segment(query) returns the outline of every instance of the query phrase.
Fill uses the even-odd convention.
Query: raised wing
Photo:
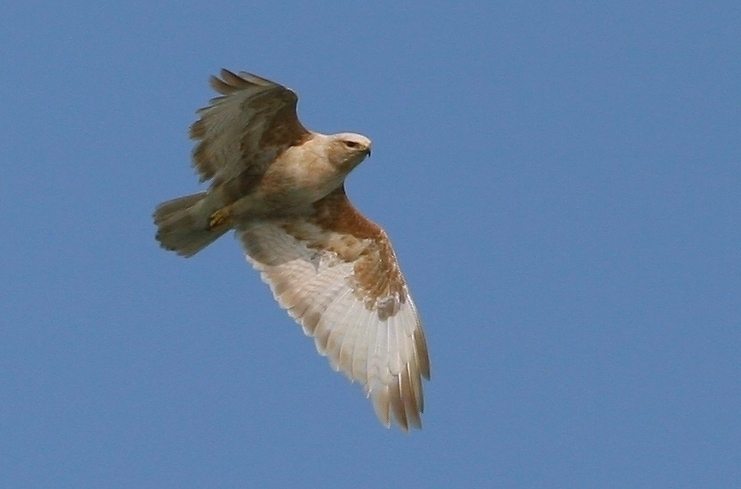
[[[312,134],[301,124],[296,113],[297,95],[288,88],[252,74],[242,72],[238,75],[222,68],[221,78],[211,77],[210,84],[221,96],[212,99],[209,106],[199,110],[200,119],[190,127],[190,137],[199,141],[192,153],[193,164],[202,181],[214,179],[212,186],[234,179],[244,172],[258,175],[264,173],[265,169],[274,158],[288,147],[300,144]]]
[[[315,341],[318,352],[328,357],[333,369],[341,371],[352,380],[362,383],[380,421],[388,428],[392,416],[405,432],[411,426],[420,428],[423,403],[422,377],[429,379],[430,369],[426,343],[421,323],[385,232],[360,214],[345,197],[344,188],[340,189],[314,204],[314,213],[308,217],[295,217],[245,223],[236,228],[248,259],[270,286],[276,299]]]

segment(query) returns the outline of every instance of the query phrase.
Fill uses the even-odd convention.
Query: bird
[[[371,155],[371,140],[355,132],[326,135],[306,129],[297,116],[298,95],[287,87],[250,73],[222,69],[219,76],[210,77],[210,86],[219,94],[197,113],[198,119],[190,126],[189,135],[195,142],[191,161],[201,183],[209,182],[205,191],[169,200],[156,206],[153,217],[157,228],[155,237],[162,248],[189,258],[232,229],[249,263],[258,271],[280,306],[313,338],[319,354],[327,357],[332,368],[361,384],[380,422],[388,429],[393,421],[402,431],[422,427],[421,415],[424,409],[423,379],[430,379],[430,361],[422,322],[386,232],[356,209],[347,196],[344,183],[349,173]]]

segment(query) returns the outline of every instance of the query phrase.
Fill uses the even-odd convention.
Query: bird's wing
[[[202,181],[213,179],[212,185],[217,185],[236,178],[243,174],[261,175],[276,156],[289,147],[300,144],[312,135],[300,122],[296,113],[297,95],[288,88],[252,74],[242,72],[238,75],[223,69],[220,78],[211,76],[210,82],[213,89],[221,95],[211,100],[210,105],[197,111],[200,118],[190,127],[190,138],[198,141],[192,153],[193,165]]]
[[[380,421],[388,427],[392,416],[403,430],[408,430],[409,426],[420,428],[423,405],[422,377],[429,379],[430,368],[425,338],[419,317],[385,232],[358,212],[348,200],[342,187],[313,205],[313,212],[307,216],[248,222],[238,225],[237,232],[248,259],[270,286],[276,299],[315,341],[319,353],[328,357],[333,369],[343,371],[351,380],[362,383]]]

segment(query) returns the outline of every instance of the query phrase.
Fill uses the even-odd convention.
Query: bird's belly
[[[254,218],[298,213],[302,213],[311,208],[312,204],[323,198],[342,184],[342,179],[335,181],[333,179],[318,181],[297,180],[292,178],[272,179],[265,178],[258,187],[232,204],[232,214],[246,218]]]
[[[310,208],[313,203],[323,198],[341,185],[345,176],[323,158],[307,157],[306,153],[298,153],[289,149],[272,163],[261,177],[231,205],[233,212],[245,218],[299,212]]]

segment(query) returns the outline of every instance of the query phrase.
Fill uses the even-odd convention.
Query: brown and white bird
[[[401,428],[420,427],[423,408],[422,377],[429,379],[430,369],[426,342],[420,319],[385,231],[358,212],[345,195],[344,181],[348,174],[371,153],[371,141],[362,135],[350,133],[324,135],[306,130],[296,114],[297,95],[288,88],[251,74],[221,70],[221,78],[211,77],[211,85],[221,96],[212,99],[209,106],[197,111],[201,118],[190,127],[190,137],[197,141],[191,158],[202,182],[210,180],[209,190],[162,203],[155,209],[156,238],[163,248],[190,257],[233,228],[251,265],[258,270],[281,306],[314,338],[318,352],[328,357],[332,367],[362,384],[381,422],[388,427],[393,417]]]

